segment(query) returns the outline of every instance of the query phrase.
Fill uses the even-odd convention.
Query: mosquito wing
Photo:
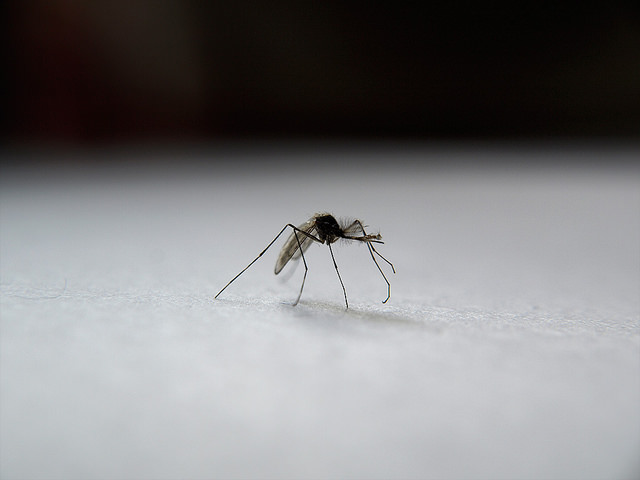
[[[301,233],[297,233],[297,238],[294,230],[288,238],[281,250],[275,266],[275,274],[278,274],[290,260],[298,260],[302,254],[309,248],[313,241],[310,237]],[[311,235],[316,236],[315,223],[315,219],[310,219],[310,220],[299,226],[298,229]],[[300,246],[303,248],[301,253]]]

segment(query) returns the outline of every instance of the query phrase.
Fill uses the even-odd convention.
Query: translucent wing
[[[298,260],[301,255],[300,244],[302,247],[302,253],[306,252],[313,241],[310,237],[301,233],[297,232],[297,240],[295,230],[288,238],[279,254],[275,267],[275,274],[278,274],[290,260]],[[313,218],[298,227],[298,229],[316,237],[315,223],[315,219]]]

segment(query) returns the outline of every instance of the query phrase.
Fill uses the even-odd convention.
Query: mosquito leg
[[[390,283],[375,258],[373,254],[375,250],[371,244],[367,242],[367,246],[370,252],[370,254],[373,260],[386,283],[388,288],[388,294],[385,300],[382,301],[382,303],[386,303],[389,300],[390,296]],[[395,269],[394,272],[395,274]]]
[[[380,254],[370,242],[366,242],[368,248],[371,256],[379,271],[383,277],[388,287],[388,294],[386,299],[381,303],[386,303],[390,297],[390,283],[387,278],[377,261],[374,255],[374,253],[384,260],[386,263],[390,265],[395,275],[395,269],[392,263],[388,261],[385,257]],[[356,220],[365,236],[367,235],[360,221]]]
[[[320,239],[309,233],[291,224],[287,224],[295,232],[305,236],[299,236],[298,238],[292,233],[282,248],[280,255],[279,255],[273,272],[278,275],[291,259],[297,255],[296,261],[300,257],[300,253],[305,250],[310,246],[311,241],[323,243]]]
[[[330,242],[328,245],[330,251],[334,266],[336,271],[343,290],[346,307],[348,310],[348,302],[347,297],[346,290],[340,275],[338,268],[331,246]]]
[[[298,244],[298,248],[305,268],[305,271],[299,294],[296,300],[291,306],[296,306],[299,302],[303,289],[308,271],[308,267],[304,255],[304,250],[300,241],[298,234],[299,233],[304,235],[310,239],[319,243],[323,243],[320,239],[306,232],[291,224],[286,225],[291,227],[293,231],[295,237]]]
[[[296,300],[292,306],[296,306],[298,303],[301,297],[303,289],[305,283],[308,270],[308,266],[307,266],[302,247],[300,240],[298,236],[298,229],[293,226],[293,232],[295,236],[301,255],[305,269],[305,271],[299,294]],[[312,235],[311,238],[315,238]],[[306,233],[301,231],[302,233]]]
[[[288,224],[284,227],[290,227],[295,231],[299,233],[304,235],[312,240],[322,244],[323,242],[317,237],[311,234],[300,229],[292,224]]]
[[[377,255],[383,260],[391,267],[394,274],[396,273],[395,269],[393,264],[377,251],[373,245],[369,242],[367,242],[367,243],[371,248],[376,255]]]
[[[369,246],[370,245],[373,252],[386,262],[392,269],[393,273],[395,274],[396,272],[393,264],[389,261],[382,255],[378,252],[372,244],[373,243],[384,243],[382,242],[367,242]],[[367,235],[364,229],[364,228],[359,220],[357,220],[353,222],[359,224],[360,227],[362,231],[365,236]]]
[[[239,273],[234,277],[215,295],[214,300],[232,283],[259,259],[276,241],[280,237],[287,227],[292,225],[285,225],[285,226],[258,256],[248,265]]]

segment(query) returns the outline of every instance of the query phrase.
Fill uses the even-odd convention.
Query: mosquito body
[[[305,284],[308,268],[304,254],[312,243],[326,244],[330,251],[334,266],[343,290],[346,308],[348,308],[348,301],[346,291],[336,263],[331,245],[341,239],[363,243],[367,245],[371,257],[387,285],[387,298],[381,303],[386,303],[390,297],[390,284],[387,278],[376,259],[376,255],[387,263],[395,274],[395,267],[376,250],[373,244],[383,244],[381,234],[367,234],[361,221],[357,219],[349,222],[340,223],[331,215],[327,213],[317,213],[306,222],[296,227],[292,224],[285,225],[282,229],[260,254],[246,267],[225,285],[215,297],[216,298],[234,281],[261,257],[277,240],[287,228],[291,228],[292,232],[282,248],[275,265],[274,273],[278,275],[291,260],[296,261],[302,258],[305,269],[304,275],[299,294],[293,306],[298,304]]]

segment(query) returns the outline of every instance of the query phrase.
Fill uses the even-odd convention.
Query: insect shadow
[[[390,283],[376,259],[376,255],[386,262],[395,274],[395,269],[392,263],[390,262],[376,250],[373,244],[383,244],[381,234],[367,234],[361,221],[356,219],[350,222],[344,222],[341,226],[334,217],[327,213],[317,213],[306,222],[296,227],[292,224],[287,224],[255,259],[234,277],[216,294],[215,299],[262,256],[277,240],[287,228],[291,228],[292,232],[281,250],[275,265],[274,274],[279,274],[289,261],[297,261],[302,258],[305,271],[298,296],[292,306],[296,306],[300,300],[306,279],[308,268],[304,254],[313,242],[328,245],[335,269],[343,291],[346,308],[349,308],[346,290],[336,263],[331,245],[340,239],[365,243],[374,262],[387,285],[387,298],[381,303],[386,303],[390,297]]]

